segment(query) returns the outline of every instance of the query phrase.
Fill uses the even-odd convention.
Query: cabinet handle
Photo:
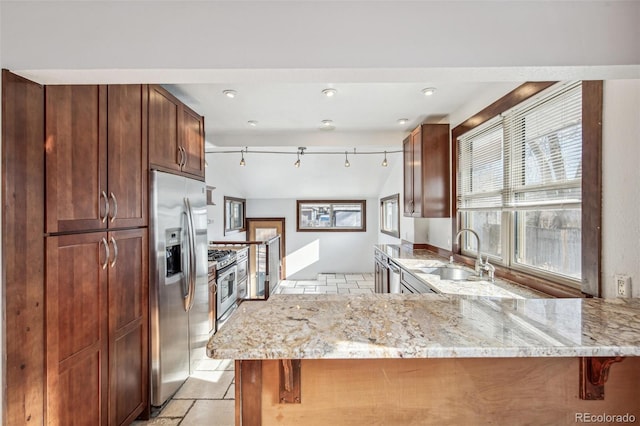
[[[178,165],[182,167],[183,159],[182,147],[178,147]]]
[[[186,150],[183,146],[182,148],[183,154],[183,162],[182,166],[185,167],[187,163],[187,157]]]
[[[109,212],[109,203],[107,195],[105,191],[102,191],[100,195],[100,197],[104,198],[105,202],[105,207],[104,214],[105,215],[100,217],[102,223],[106,223]]]
[[[118,210],[118,206],[116,197],[112,191],[110,194],[110,197],[113,201],[113,212],[110,212],[109,214],[110,218],[110,222],[113,223],[116,218]]]
[[[107,240],[103,237],[100,243],[104,246],[105,252],[105,260],[103,264],[102,265],[102,269],[106,269],[109,263],[110,251],[109,249]]]
[[[110,239],[112,246],[113,244],[114,254],[113,259],[110,264],[111,268],[115,267],[116,263],[117,263],[118,253],[118,248],[117,243],[114,237],[111,237]]]

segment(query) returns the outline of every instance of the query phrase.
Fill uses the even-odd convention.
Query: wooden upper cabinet
[[[204,118],[199,115],[184,105],[182,111],[182,146],[184,150],[185,160],[182,169],[185,173],[188,173],[204,179],[205,175],[204,146]]]
[[[68,86],[47,86],[45,90],[46,166],[46,233],[56,233],[124,227],[147,226],[147,196],[148,166],[146,124],[146,85],[86,86]]]
[[[204,119],[186,106],[161,86],[150,85],[149,90],[149,160],[152,167],[159,170],[184,174],[204,180],[205,173],[204,166]]]
[[[169,171],[181,172],[181,164],[183,155],[180,149],[179,122],[180,118],[181,102],[162,87],[154,85],[149,85],[149,102],[148,121],[149,129],[148,133],[149,141],[149,160],[150,164]]]
[[[449,124],[423,124],[414,130],[405,140],[403,144],[404,160],[404,215],[412,217],[450,217],[450,171],[449,148]]]
[[[106,228],[107,224],[103,219],[107,213],[106,208],[107,196],[107,90],[106,86],[94,86],[75,85],[71,86],[45,86],[45,126],[46,186],[46,232],[51,233]]]
[[[145,85],[114,85],[108,87],[108,131],[107,135],[108,145],[108,192],[109,208],[108,227],[113,228],[147,226],[148,163],[147,146],[147,99],[148,93]]]

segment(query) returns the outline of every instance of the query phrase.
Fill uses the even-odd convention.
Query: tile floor
[[[134,421],[133,426],[159,425],[164,426],[199,426],[203,425],[216,426],[234,426],[235,417],[234,360],[214,360],[205,357],[196,372],[183,385],[173,397],[157,415],[148,421]],[[348,274],[319,274],[315,280],[282,281],[277,291],[280,294],[343,294],[374,293],[374,276],[370,273],[350,273]]]

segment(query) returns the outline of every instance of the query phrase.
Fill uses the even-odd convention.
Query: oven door
[[[233,264],[217,272],[217,316],[220,320],[230,308],[236,304],[237,296],[237,274],[238,276],[237,266]]]

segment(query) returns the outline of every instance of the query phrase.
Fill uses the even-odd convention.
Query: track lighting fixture
[[[322,150],[309,152],[306,152],[307,147],[298,147],[296,151],[276,150],[264,150],[256,149],[252,150],[252,154],[291,155],[296,154],[296,161],[292,164],[298,169],[301,165],[302,157],[306,154],[310,155],[323,156],[344,155],[344,167],[350,167],[349,155],[350,151],[349,150],[339,151],[326,151]],[[375,155],[373,156],[383,155],[383,159],[382,163],[377,163],[384,167],[388,167],[389,162],[388,161],[387,154],[398,154],[404,152],[401,150],[391,150],[377,151],[373,150],[369,151],[357,151],[357,148],[353,148],[352,155]],[[208,151],[207,154],[234,154],[241,153],[241,158],[239,164],[242,167],[246,166],[246,161],[244,155],[248,153],[248,146],[241,149],[229,150],[222,150]]]
[[[298,147],[297,156],[297,160],[294,164],[295,167],[298,168],[300,167],[301,163],[300,159],[300,155],[304,155],[304,149],[305,151],[306,147]]]

